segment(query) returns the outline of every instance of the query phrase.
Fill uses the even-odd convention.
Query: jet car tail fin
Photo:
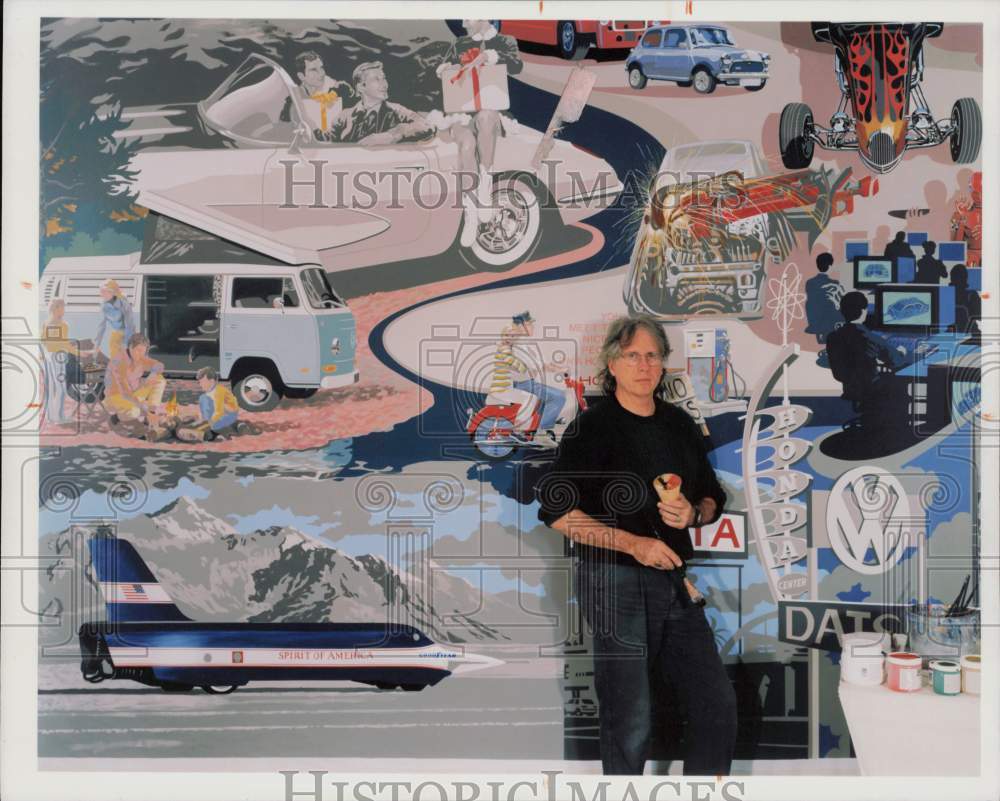
[[[115,537],[94,537],[88,543],[95,572],[104,596],[109,622],[191,621],[173,602],[131,543]]]

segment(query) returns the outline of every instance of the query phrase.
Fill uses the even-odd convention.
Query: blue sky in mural
[[[106,492],[89,490],[80,493],[78,501],[70,508],[61,511],[56,503],[50,504],[58,508],[52,509],[47,506],[41,506],[39,514],[39,536],[64,530],[74,523],[89,523],[97,519],[125,521],[144,514],[153,514],[179,498],[184,497],[194,500],[201,500],[209,497],[211,493],[208,489],[183,477],[176,486],[168,489],[144,488],[144,501],[139,508],[117,508],[110,504]]]
[[[233,513],[226,515],[227,520],[242,534],[248,534],[260,529],[264,529],[273,526],[288,526],[306,534],[319,537],[329,530],[334,529],[340,526],[340,522],[319,522],[319,517],[315,515],[298,515],[288,508],[276,504],[267,509],[263,509],[248,515],[240,515]],[[335,511],[331,513],[335,517],[340,515],[340,511]]]

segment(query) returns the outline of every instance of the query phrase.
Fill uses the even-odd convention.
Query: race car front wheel
[[[978,104],[973,98],[960,98],[954,103],[951,115],[952,133],[949,142],[951,156],[954,162],[960,164],[967,164],[976,160],[980,150],[982,135],[982,115]]]
[[[201,687],[206,693],[216,695],[224,695],[233,693],[240,685],[202,685]]]
[[[783,165],[789,169],[801,169],[809,166],[813,157],[814,143],[810,136],[813,120],[811,109],[805,103],[789,103],[784,108],[780,116],[779,129],[779,144]]]

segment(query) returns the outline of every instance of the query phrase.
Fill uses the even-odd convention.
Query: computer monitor
[[[869,256],[869,244],[867,240],[847,240],[845,243],[845,261],[852,263],[857,256]]]
[[[978,291],[982,291],[982,269],[978,268],[968,268],[967,272],[968,280],[968,289]]]
[[[966,259],[966,242],[943,242],[938,244],[937,251],[937,257],[943,262],[947,264],[952,263],[965,263]]]
[[[854,288],[860,290],[873,289],[882,284],[901,283],[898,277],[896,257],[888,256],[866,256],[854,257],[854,278],[853,282]]]
[[[918,247],[928,240],[929,236],[927,232],[909,232],[906,236],[907,243],[912,247]]]
[[[955,298],[954,287],[929,284],[884,284],[875,288],[875,304],[873,327],[886,331],[921,332],[945,328],[955,323]]]
[[[895,283],[912,283],[915,279],[915,269],[916,261],[913,257],[899,256],[897,259],[897,273]]]

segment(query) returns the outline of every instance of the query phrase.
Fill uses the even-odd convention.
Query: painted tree
[[[54,245],[65,246],[74,233],[84,233],[96,238],[106,228],[139,220],[142,215],[126,191],[133,172],[128,167],[131,149],[127,143],[114,135],[128,126],[121,119],[121,104],[109,89],[115,74],[114,69],[96,69],[90,64],[84,65],[76,54],[88,45],[86,37],[72,37],[59,43],[46,42],[43,30],[40,72],[40,153],[39,174],[40,188],[39,233],[43,265],[45,249]]]

